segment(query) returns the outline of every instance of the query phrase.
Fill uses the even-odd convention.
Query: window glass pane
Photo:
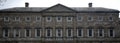
[[[47,35],[49,38],[51,34],[50,31],[51,33],[50,29],[47,29]]]
[[[80,29],[78,29],[78,36],[82,36],[82,30]]]
[[[72,36],[71,29],[68,29],[68,36]]]
[[[110,29],[110,36],[113,36],[113,31],[114,30]]]
[[[99,36],[103,36],[103,32],[102,34],[103,30],[101,29],[99,29]]]
[[[6,29],[4,30],[5,34],[5,37],[8,37],[8,29]]]
[[[30,35],[30,30],[28,29],[26,29],[26,36],[29,37]]]
[[[40,36],[40,29],[37,29],[37,36]]]

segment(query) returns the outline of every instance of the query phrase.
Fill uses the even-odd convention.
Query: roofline
[[[52,12],[47,12],[35,11],[0,11],[0,13],[120,13],[120,11],[81,11],[71,12],[59,11],[61,12],[56,11]]]

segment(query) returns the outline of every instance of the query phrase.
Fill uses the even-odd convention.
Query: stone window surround
[[[9,21],[11,19],[9,17],[5,16],[4,19],[4,21]]]
[[[56,18],[57,22],[62,22],[62,17],[61,16],[57,16]],[[60,20],[57,19],[60,18]]]
[[[100,30],[99,28],[98,31],[98,37],[104,37],[104,29],[101,29],[102,31],[102,36],[99,35],[100,34]]]
[[[87,29],[87,36],[89,37],[93,37],[94,36],[94,32],[92,28],[92,36],[89,36],[89,30],[91,29]]]
[[[83,37],[83,29],[77,29],[77,37]],[[81,36],[79,36],[79,32],[78,34],[79,30],[81,30]]]

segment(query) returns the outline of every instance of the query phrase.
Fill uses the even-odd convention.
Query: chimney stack
[[[88,6],[91,7],[92,7],[92,3],[89,3]]]
[[[25,7],[29,7],[29,3],[27,2],[25,2]]]

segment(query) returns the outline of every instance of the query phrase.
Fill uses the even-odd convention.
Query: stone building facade
[[[120,43],[120,29],[118,21],[119,21],[119,12],[118,10],[105,8],[99,7],[92,7],[92,3],[89,3],[89,7],[68,7],[61,4],[58,4],[51,7],[29,7],[29,3],[27,3],[26,2],[25,7],[19,7],[11,8],[0,10],[0,43]]]

